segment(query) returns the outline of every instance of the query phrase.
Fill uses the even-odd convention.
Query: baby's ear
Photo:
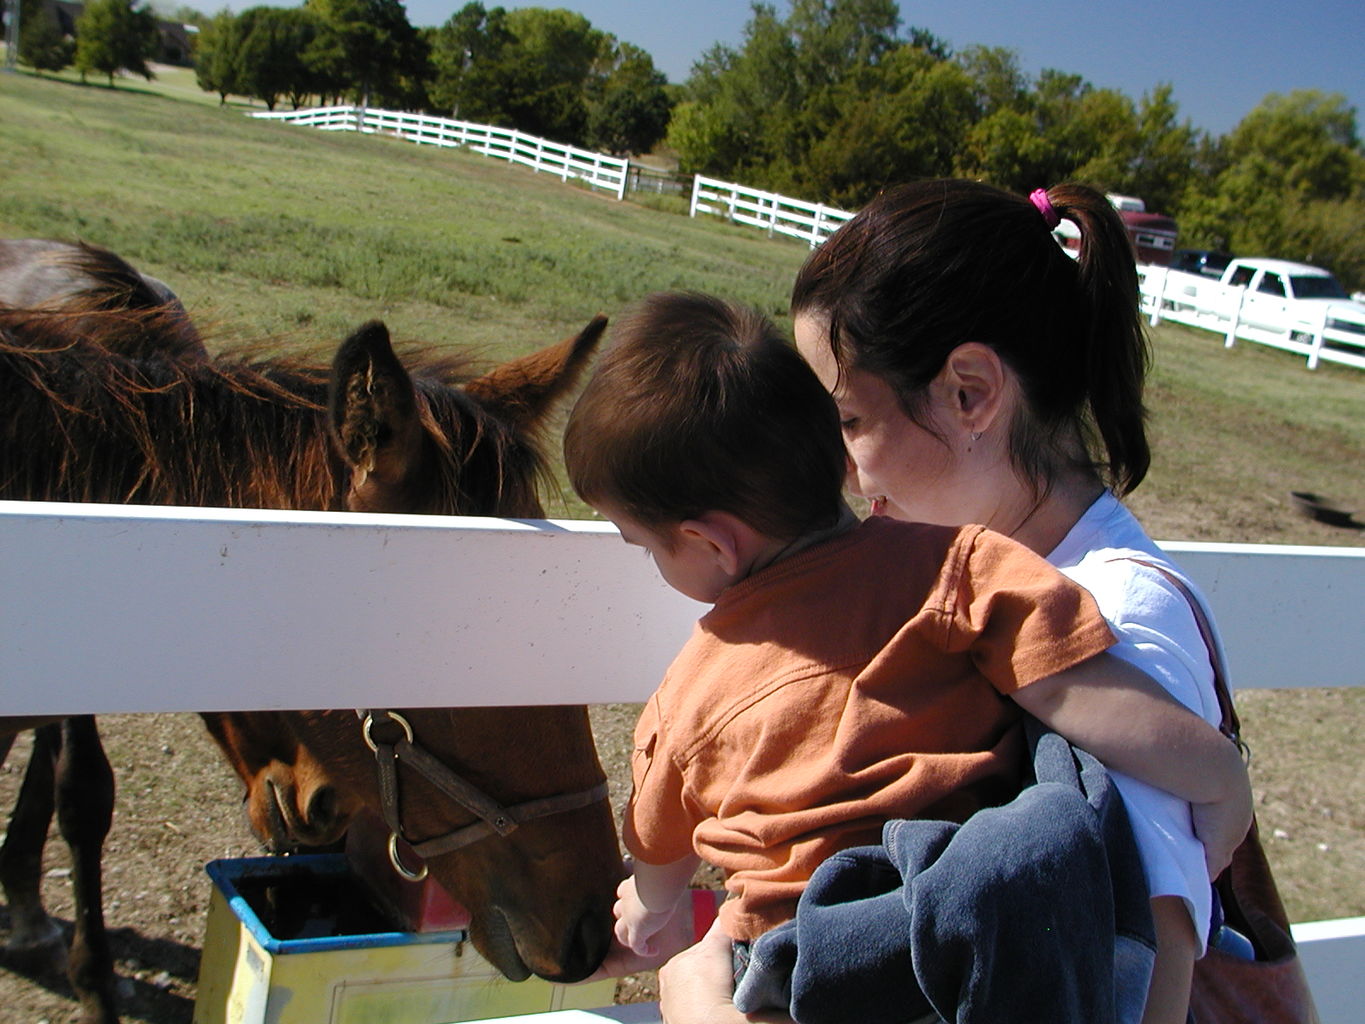
[[[745,556],[747,535],[753,531],[734,515],[726,512],[713,511],[703,513],[696,518],[682,522],[678,527],[685,535],[695,538],[707,546],[719,567],[726,575],[737,576]]]

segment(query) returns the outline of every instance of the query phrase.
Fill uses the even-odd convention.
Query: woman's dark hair
[[[831,346],[840,368],[865,370],[888,381],[909,417],[922,424],[925,392],[957,345],[976,341],[990,346],[1019,377],[1026,402],[1010,429],[1009,447],[1015,468],[1045,494],[1060,466],[1074,458],[1078,437],[1087,460],[1120,495],[1132,491],[1146,475],[1150,460],[1142,392],[1150,355],[1138,314],[1138,283],[1132,246],[1123,222],[1106,198],[1088,187],[1067,183],[1045,191],[1054,211],[1080,228],[1079,259],[1066,255],[1037,206],[1027,198],[970,180],[936,180],[904,185],[880,194],[806,260],[793,289],[792,311],[827,319]]]
[[[569,416],[564,435],[565,464],[573,487],[588,503],[610,503],[647,528],[670,526],[710,511],[728,511],[766,535],[786,540],[833,524],[840,516],[846,460],[836,406],[814,373],[770,321],[754,310],[697,293],[661,293],[650,296],[616,323],[613,340]]]

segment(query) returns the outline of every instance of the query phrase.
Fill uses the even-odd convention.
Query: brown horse
[[[538,516],[536,483],[543,466],[536,442],[538,427],[585,363],[604,326],[600,317],[576,338],[456,387],[452,362],[424,359],[409,372],[377,322],[361,328],[344,343],[330,368],[283,360],[131,358],[110,351],[93,328],[104,319],[53,314],[0,310],[0,498]],[[431,856],[430,871],[474,915],[473,942],[510,977],[581,978],[601,960],[610,934],[609,902],[621,869],[609,808],[597,801],[524,824],[511,834]],[[372,758],[352,712],[310,714],[206,716],[216,737],[239,736],[224,747],[248,783],[253,818],[279,837],[288,829],[269,827],[268,815],[340,829],[353,806],[379,806]],[[582,707],[515,711],[411,712],[409,719],[420,744],[503,805],[592,790],[603,781]],[[475,816],[403,768],[402,829],[417,844],[471,821]],[[80,985],[89,1021],[114,1020],[105,979],[111,975],[107,946],[91,955]],[[297,804],[295,781],[305,763],[318,770],[317,799]],[[123,332],[137,316],[126,310],[107,319]],[[166,330],[164,317],[149,316],[147,331]],[[257,752],[254,765],[240,759],[248,748]]]
[[[164,282],[142,273],[108,249],[83,242],[72,243],[45,239],[0,239],[0,307],[56,310],[78,319],[88,313],[114,313],[136,311],[138,315],[127,321],[121,329],[117,318],[103,317],[91,327],[103,345],[125,355],[205,356],[203,341],[180,300]],[[146,328],[147,316],[154,315],[161,321],[153,331]]]

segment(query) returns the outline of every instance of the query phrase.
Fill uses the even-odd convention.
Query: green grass
[[[613,312],[651,290],[686,287],[725,292],[777,315],[785,310],[788,284],[806,250],[712,221],[695,221],[642,207],[473,153],[417,146],[391,139],[316,131],[250,119],[236,109],[181,101],[122,85],[113,90],[18,75],[0,79],[0,114],[7,142],[0,156],[0,229],[8,234],[83,238],[109,246],[174,286],[195,314],[237,333],[308,332],[330,338],[369,316],[383,316],[398,336],[520,350],[577,327],[597,311]]]
[[[0,234],[82,239],[108,246],[172,285],[196,318],[223,341],[270,336],[282,344],[329,348],[357,323],[382,316],[398,338],[474,347],[492,360],[527,351],[575,331],[599,310],[612,315],[651,290],[692,287],[749,302],[785,322],[788,288],[806,248],[711,219],[690,220],[672,203],[626,203],[477,154],[256,121],[196,90],[184,71],[150,84],[121,80],[116,89],[24,75],[0,75]],[[1225,351],[1217,334],[1166,325],[1153,332],[1155,366],[1149,395],[1155,450],[1152,472],[1131,503],[1158,538],[1358,546],[1362,535],[1296,517],[1288,491],[1317,491],[1365,514],[1365,373],[1331,365],[1309,372],[1298,357],[1245,343]],[[1254,766],[1264,829],[1285,831],[1273,852],[1295,919],[1365,912],[1365,830],[1360,793],[1342,789],[1339,766],[1357,761],[1365,689],[1342,694],[1249,695],[1243,719],[1261,755]],[[553,514],[584,515],[583,507],[565,499],[550,506]]]

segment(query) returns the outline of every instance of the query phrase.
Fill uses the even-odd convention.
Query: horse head
[[[606,325],[600,316],[576,336],[457,386],[433,373],[413,374],[397,355],[382,323],[368,323],[345,340],[332,363],[327,414],[333,446],[345,468],[340,505],[352,511],[537,516],[543,514],[535,486],[543,472],[538,435],[587,362]],[[486,958],[514,981],[536,974],[554,981],[579,981],[598,966],[611,941],[611,906],[622,869],[612,814],[604,796],[594,799],[426,859],[432,877],[471,912],[471,939]],[[340,837],[358,807],[384,812],[375,764],[353,711],[205,714],[210,731],[246,786],[246,810],[255,832],[273,850],[324,845]],[[528,707],[407,712],[423,748],[497,802],[511,806],[596,791],[604,781],[584,707]],[[399,775],[403,837],[422,850],[433,839],[470,824],[477,817],[438,786],[404,766]]]
[[[362,326],[342,344],[333,362],[329,388],[329,416],[334,441],[350,472],[344,507],[353,511],[513,516],[532,517],[543,514],[535,489],[544,468],[536,441],[551,412],[578,377],[605,329],[606,317],[597,316],[577,335],[542,351],[512,361],[458,387],[430,377],[415,381],[393,350],[386,327],[377,321]]]
[[[584,979],[602,962],[612,935],[611,903],[623,871],[613,818],[586,711],[582,706],[514,708],[416,709],[397,712],[410,743],[440,767],[430,771],[420,761],[366,745],[370,734],[351,710],[208,716],[215,739],[242,758],[238,768],[248,786],[252,820],[279,844],[296,845],[307,837],[336,838],[335,829],[361,806],[389,823],[406,842],[424,854],[428,873],[471,913],[470,936],[476,948],[509,979],[522,980],[531,974],[565,983]],[[395,767],[394,781],[386,786],[380,768],[387,757]],[[503,819],[497,827],[483,824],[491,818]]]
[[[245,786],[243,805],[250,827],[268,851],[275,854],[329,846],[341,839],[359,805],[357,799],[334,786],[327,770],[295,737],[286,714],[278,712],[220,712],[200,714],[209,732]]]

